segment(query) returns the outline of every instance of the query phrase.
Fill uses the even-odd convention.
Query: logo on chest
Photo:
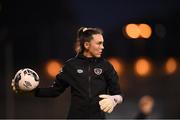
[[[100,68],[94,68],[94,72],[96,75],[100,75],[102,73],[102,69]]]
[[[83,70],[81,69],[77,69],[77,73],[80,73],[78,74],[83,73]]]

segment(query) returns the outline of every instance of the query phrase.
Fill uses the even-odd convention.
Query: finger
[[[16,89],[13,85],[13,89],[15,92]]]
[[[16,89],[13,85],[13,89],[15,92]]]
[[[106,105],[102,105],[100,106],[101,110],[103,110],[108,106]]]
[[[104,106],[100,106],[100,109],[103,110],[104,108]]]
[[[104,111],[107,107],[108,106],[100,106],[101,110]]]
[[[101,110],[103,110],[109,106],[107,105],[101,105],[100,108],[101,106]]]
[[[109,96],[110,95],[102,94],[98,96],[101,98],[108,98]]]
[[[104,104],[110,103],[109,99],[103,99],[100,101],[99,102],[101,105]]]
[[[108,99],[104,99],[100,101],[99,104],[99,105],[103,105],[103,106],[107,104],[109,104],[109,103]]]
[[[114,107],[110,104],[106,104],[105,108],[109,107],[108,108]]]
[[[104,109],[102,110],[105,112],[106,112],[110,110],[112,108],[108,106]]]
[[[101,108],[101,110],[103,110],[107,108],[107,107],[111,107],[112,106],[108,103],[107,103],[105,104],[104,104],[100,106]]]
[[[15,85],[13,81],[11,84],[12,87]]]
[[[13,80],[12,78],[11,86],[14,86],[15,82],[14,78]]]
[[[106,112],[111,113],[112,112],[114,108],[113,107]]]
[[[105,99],[103,99],[99,101],[99,105],[103,105],[105,103]]]

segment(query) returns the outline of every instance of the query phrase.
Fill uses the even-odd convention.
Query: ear
[[[89,49],[90,44],[88,43],[90,42],[85,42],[84,45],[85,49]]]

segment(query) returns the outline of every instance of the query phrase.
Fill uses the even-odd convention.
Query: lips
[[[98,54],[101,55],[102,53],[102,51],[99,51]]]

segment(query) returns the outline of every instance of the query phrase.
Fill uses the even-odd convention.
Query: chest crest
[[[102,73],[102,69],[100,68],[94,68],[94,73],[97,75],[101,75]]]

